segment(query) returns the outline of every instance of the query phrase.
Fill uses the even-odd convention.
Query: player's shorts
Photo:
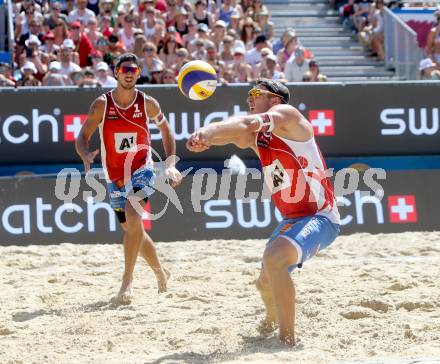
[[[282,236],[288,239],[298,252],[298,263],[289,267],[289,272],[293,271],[293,269],[297,267],[301,268],[303,263],[315,255],[321,250],[327,248],[336,238],[340,231],[340,226],[331,222],[328,218],[318,215],[290,219],[285,219],[280,222],[273,232],[267,244],[268,246],[277,238]]]
[[[107,188],[109,193],[110,205],[115,212],[120,222],[123,223],[126,221],[125,214],[125,205],[127,200],[127,196],[131,193],[137,193],[142,194],[144,201],[147,201],[149,196],[154,192],[153,186],[155,175],[153,168],[149,167],[141,169],[134,172],[129,183],[119,188],[115,182],[107,183]]]

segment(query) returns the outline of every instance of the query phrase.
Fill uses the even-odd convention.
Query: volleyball
[[[199,60],[195,60],[187,63],[180,70],[177,81],[179,88],[183,95],[193,100],[204,100],[210,97],[215,91],[217,84],[217,75],[215,70],[209,63]]]

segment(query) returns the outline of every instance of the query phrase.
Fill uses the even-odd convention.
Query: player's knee
[[[141,217],[136,213],[132,213],[127,211],[126,214],[125,231],[131,231],[137,229],[141,223]]]
[[[283,238],[278,238],[267,246],[264,252],[263,257],[263,262],[266,269],[268,271],[280,270],[287,269],[289,266],[297,261],[297,254],[296,250],[290,243],[290,242]]]

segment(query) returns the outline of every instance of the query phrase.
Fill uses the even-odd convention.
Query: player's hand
[[[167,167],[165,170],[165,175],[170,178],[171,182],[172,183],[170,183],[172,187],[175,187],[181,184],[182,178],[182,176],[180,172],[174,167]]]
[[[207,132],[202,128],[192,134],[188,140],[186,144],[187,149],[193,152],[202,152],[210,148],[209,136]]]
[[[99,152],[99,149],[95,149],[97,150],[88,153],[84,156],[82,158],[84,166],[85,173],[87,174],[87,173],[90,169],[90,165],[93,163],[96,156]]]

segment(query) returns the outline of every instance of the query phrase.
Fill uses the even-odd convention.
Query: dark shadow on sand
[[[186,363],[197,364],[220,363],[226,361],[237,360],[242,356],[260,353],[264,353],[268,354],[283,351],[300,352],[305,348],[300,342],[294,348],[289,348],[279,342],[275,336],[269,338],[262,336],[242,336],[242,344],[240,348],[234,352],[223,353],[219,350],[215,350],[213,353],[202,354],[194,352],[185,352],[165,355],[153,361],[147,361],[143,364],[188,364]]]

